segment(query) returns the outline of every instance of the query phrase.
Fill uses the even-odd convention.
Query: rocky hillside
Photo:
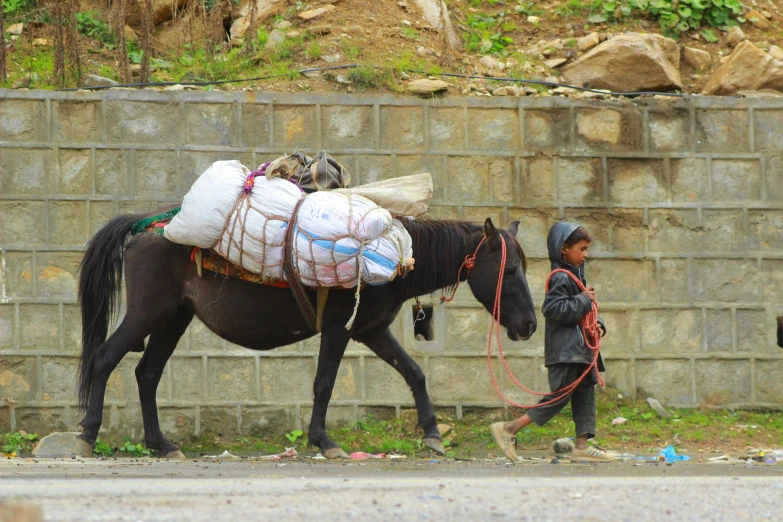
[[[345,0],[322,1],[276,0],[125,0],[124,36],[130,64],[130,78],[139,80],[145,50],[151,58],[151,82],[201,82],[264,77],[254,81],[194,87],[202,88],[304,91],[355,90],[486,95],[572,95],[601,96],[600,91],[628,92],[652,91],[721,94],[783,89],[783,37],[780,6],[773,0],[712,0],[556,0],[552,1],[496,0]],[[4,0],[8,87],[52,88],[55,28],[51,0]],[[113,19],[118,0],[78,0],[77,11],[82,76],[71,80],[74,85],[110,84],[123,78]],[[139,40],[144,20],[141,4],[150,1],[151,48],[146,50]],[[559,83],[592,89],[600,92],[581,93],[555,85]],[[444,71],[487,78],[459,78],[439,76]],[[501,78],[536,80],[546,85],[510,82]],[[352,63],[364,68],[338,68]]]

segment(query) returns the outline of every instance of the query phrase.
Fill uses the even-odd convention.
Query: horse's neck
[[[464,282],[467,277],[467,270],[463,269],[460,274],[460,269],[467,255],[474,253],[482,237],[481,228],[471,224],[455,222],[435,222],[438,226],[429,230],[424,226],[409,229],[413,238],[414,246],[415,269],[408,274],[404,280],[404,298],[408,299],[437,292],[442,289],[456,285],[459,280]],[[460,235],[459,230],[467,232]]]

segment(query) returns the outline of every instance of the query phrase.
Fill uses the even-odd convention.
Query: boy
[[[556,273],[551,277],[542,310],[546,321],[545,344],[545,364],[547,368],[550,387],[553,392],[575,382],[593,360],[594,354],[586,345],[581,328],[581,321],[590,310],[596,298],[594,289],[586,285],[583,267],[592,238],[585,228],[570,222],[558,222],[550,230],[547,241],[552,270],[563,269],[570,271],[582,281],[587,289],[583,292],[567,273]],[[532,422],[542,426],[564,408],[570,399],[576,431],[575,447],[571,455],[571,462],[609,462],[615,460],[616,455],[588,445],[588,439],[595,437],[596,425],[596,410],[595,387],[597,383],[597,373],[595,368],[570,394],[551,404],[532,409],[514,421],[493,423],[490,428],[496,442],[510,460],[516,462],[518,458],[515,451],[516,433]],[[598,356],[598,371],[605,371],[602,359]],[[558,395],[546,395],[540,402],[547,402]],[[603,337],[606,332],[603,322],[598,318]]]

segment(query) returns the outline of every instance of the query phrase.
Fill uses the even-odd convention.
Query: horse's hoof
[[[327,459],[350,459],[349,455],[344,452],[342,448],[338,447],[332,448],[326,450],[322,452],[323,456]]]
[[[82,458],[83,457],[89,458],[93,456],[93,450],[92,446],[81,438],[77,437],[76,440],[77,444],[80,449]]]
[[[437,453],[441,455],[445,455],[446,453],[442,440],[432,437],[428,438],[423,438],[422,442],[425,446],[431,449]]]
[[[171,451],[164,455],[163,457],[164,459],[168,459],[185,460],[186,456],[178,449]]]

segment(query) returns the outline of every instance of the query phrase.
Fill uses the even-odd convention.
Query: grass
[[[312,42],[305,51],[306,56],[311,60],[315,61],[320,59],[323,53],[320,44],[317,42]]]
[[[402,27],[402,34],[405,39],[410,40],[421,40],[421,36],[417,30],[413,28],[409,27]]]

